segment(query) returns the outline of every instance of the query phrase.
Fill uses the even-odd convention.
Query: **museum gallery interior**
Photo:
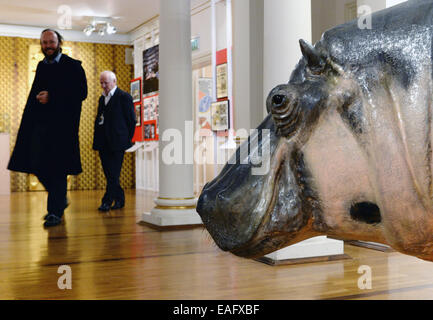
[[[96,1],[48,0],[38,1],[0,1],[0,143],[1,147],[0,186],[0,300],[54,299],[147,300],[415,300],[433,298],[433,255],[432,118],[433,0],[122,0]],[[48,194],[35,173],[8,170],[29,95],[42,63],[50,64],[41,48],[41,32],[49,27],[63,35],[62,54],[80,61],[87,80],[87,98],[82,102],[78,133],[82,173],[67,176],[67,204],[60,224],[44,228]],[[116,73],[117,87],[131,95],[135,124],[131,147],[125,151],[119,182],[126,195],[121,209],[98,210],[107,185],[99,154],[92,146],[101,93],[100,73],[107,70]],[[56,118],[56,150],[62,150],[68,120],[67,116]]]

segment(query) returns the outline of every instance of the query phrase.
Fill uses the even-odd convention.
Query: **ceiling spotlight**
[[[95,26],[91,25],[89,25],[82,31],[84,32],[86,36],[90,36],[95,29],[96,29]]]
[[[87,36],[90,36],[93,32],[97,32],[100,36],[104,36],[106,34],[113,34],[117,32],[117,29],[111,23],[111,18],[101,17],[94,17],[92,21],[83,31]]]
[[[105,26],[101,27],[98,31],[98,33],[100,36],[104,36],[105,35],[106,27],[107,26]]]
[[[115,28],[111,23],[107,23],[106,30],[107,34],[113,34],[117,32],[116,26]]]

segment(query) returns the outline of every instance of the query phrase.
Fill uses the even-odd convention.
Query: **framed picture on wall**
[[[216,68],[216,72],[217,90],[217,99],[220,99],[228,97],[228,80],[227,75],[228,77],[227,67],[227,63],[223,63],[225,64],[218,65]]]
[[[141,103],[142,96],[141,85],[141,78],[137,78],[130,81],[130,93],[133,99],[133,103]]]
[[[134,105],[135,109],[136,121],[136,126],[141,126],[141,110],[142,108],[141,103],[139,103]]]
[[[211,126],[213,131],[221,131],[228,130],[229,128],[229,102],[230,101],[226,100],[225,101],[221,101],[212,103],[211,110],[211,120],[212,124]]]
[[[143,121],[152,120],[158,120],[158,107],[159,101],[158,94],[154,94],[154,95],[143,97]]]
[[[157,121],[155,120],[152,120],[148,121],[144,121],[143,123],[144,135],[143,140],[146,141],[158,140],[158,137],[156,129],[157,127]]]
[[[197,110],[198,118],[198,123],[199,129],[211,129],[211,114],[212,92],[212,78],[199,78],[197,82],[197,90],[198,112]]]
[[[155,46],[150,48],[143,51],[143,94],[147,94],[153,92],[159,91],[159,45]]]

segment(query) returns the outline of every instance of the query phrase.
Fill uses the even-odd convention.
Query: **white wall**
[[[238,130],[242,128],[248,131],[255,128],[262,122],[263,118],[262,112],[263,108],[263,10],[264,0],[234,0],[233,2],[233,91],[234,111],[235,129]]]
[[[324,32],[329,29],[333,27],[344,23],[356,18],[356,0],[311,0],[312,6],[312,40],[313,44],[319,40]],[[347,11],[351,9],[353,7],[353,17]]]
[[[373,12],[381,10],[401,3],[408,0],[311,0],[312,6],[312,40],[313,44],[319,40],[320,40],[322,33],[333,27],[344,23],[356,18],[357,14],[357,8],[364,5],[369,6]],[[353,18],[350,14],[351,9],[355,10]]]
[[[192,55],[193,62],[193,66],[203,65],[211,63],[211,13],[210,2],[205,2],[192,8],[191,17],[191,38],[200,37],[200,46],[199,50],[194,51]],[[134,44],[134,49],[135,77],[142,77],[142,54],[144,50],[158,44],[159,42],[159,19],[156,17],[130,34],[131,38]],[[226,48],[226,12],[225,1],[221,1],[216,3],[217,35],[217,51]]]
[[[386,0],[357,0],[357,3],[358,7],[365,5],[370,6],[372,12],[375,12],[386,8]]]
[[[207,54],[211,55],[211,13],[210,2],[204,7],[199,10],[193,10],[191,20],[191,33],[192,37],[200,36],[200,49],[193,52],[193,60],[198,56]],[[225,1],[216,3],[216,24],[217,28],[216,32],[217,36],[217,50],[220,50],[226,48],[227,41],[226,40],[226,8]]]
[[[320,39],[323,32],[337,24],[336,19],[336,0],[311,0],[312,20],[312,44],[316,43]]]
[[[287,83],[291,73],[301,57],[301,53],[299,45],[299,39],[303,39],[310,42],[312,37],[311,24],[311,0],[298,1],[276,0],[264,0],[264,55],[263,59],[264,63],[263,81],[264,93],[264,115],[267,115],[266,106],[265,101],[270,91],[277,85]]]

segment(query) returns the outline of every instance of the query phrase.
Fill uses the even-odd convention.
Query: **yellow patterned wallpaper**
[[[105,180],[97,151],[92,150],[93,125],[97,109],[97,103],[102,91],[99,84],[99,73],[105,70],[111,70],[116,73],[118,81],[118,87],[129,92],[129,82],[133,77],[133,65],[125,65],[125,49],[129,46],[64,41],[64,46],[71,48],[73,58],[81,60],[86,73],[88,84],[88,96],[83,105],[80,126],[80,144],[83,173],[69,178],[69,186],[70,190],[92,190],[105,188]],[[29,71],[29,49],[31,45],[39,44],[39,40],[14,37],[0,37],[0,91],[0,131],[8,131],[11,135],[11,149],[14,145],[22,114],[30,87],[28,83]],[[122,169],[121,184],[123,188],[135,188],[135,161],[134,154],[126,153]],[[30,178],[27,174],[11,172],[11,191],[30,191]]]

